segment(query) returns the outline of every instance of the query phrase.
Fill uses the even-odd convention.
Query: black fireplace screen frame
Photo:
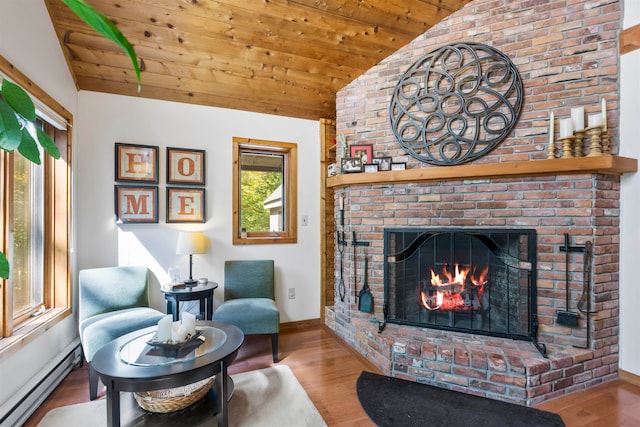
[[[535,229],[389,228],[384,230],[384,311],[385,323],[390,323],[531,341],[535,342],[537,331],[537,302],[536,281],[537,237]],[[489,270],[488,290],[486,309],[479,305],[465,312],[449,310],[430,310],[418,304],[421,289],[433,286],[426,284],[428,272],[420,270],[424,265],[452,269],[453,263],[470,264],[475,260],[435,259],[437,254],[446,253],[449,244],[449,257],[459,256],[466,251],[471,254],[476,247],[476,253],[482,253]]]

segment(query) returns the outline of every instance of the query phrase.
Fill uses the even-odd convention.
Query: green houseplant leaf
[[[92,28],[108,39],[116,43],[131,59],[136,74],[138,85],[138,91],[140,91],[140,70],[136,54],[133,47],[116,26],[115,24],[98,11],[83,0],[62,0],[68,7],[86,23]]]
[[[60,152],[58,148],[52,138],[43,131],[39,129],[36,129],[38,141],[43,148],[52,158],[56,159],[60,159]]]
[[[22,136],[22,128],[16,116],[15,112],[7,102],[0,98],[0,148],[9,151],[13,151],[20,144]]]
[[[18,151],[21,155],[33,163],[40,165],[41,163],[40,155],[38,147],[35,141],[27,129],[25,128],[22,133],[22,138]]]
[[[19,86],[5,79],[3,79],[1,92],[4,99],[11,107],[17,113],[25,119],[31,122],[37,120],[35,107],[29,95]]]
[[[8,279],[9,275],[9,263],[5,255],[1,252],[0,253],[0,278],[4,279]]]

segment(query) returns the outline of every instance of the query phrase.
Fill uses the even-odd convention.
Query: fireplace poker
[[[590,348],[590,316],[596,312],[591,310],[591,267],[593,252],[592,243],[591,241],[587,241],[584,248],[583,277],[583,293],[580,300],[577,305],[578,310],[586,315],[586,346],[577,348]]]
[[[336,238],[338,246],[338,250],[340,259],[340,278],[338,286],[338,290],[339,296],[341,301],[344,302],[344,299],[346,291],[344,282],[343,271],[344,247],[346,244],[344,237],[344,232],[336,231]]]

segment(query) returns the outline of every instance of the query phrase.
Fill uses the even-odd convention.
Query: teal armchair
[[[224,269],[224,301],[213,314],[213,320],[232,324],[240,328],[245,335],[260,334],[270,334],[272,339],[273,362],[278,362],[278,342],[280,318],[278,309],[275,302],[274,279],[274,260],[242,260],[240,261],[226,261]]]
[[[149,307],[148,288],[148,271],[146,267],[128,266],[87,269],[79,271],[79,333],[84,356],[89,366],[89,384],[90,400],[97,398],[98,376],[91,366],[92,359],[96,352],[103,346],[114,339],[133,331],[155,325],[165,314]]]

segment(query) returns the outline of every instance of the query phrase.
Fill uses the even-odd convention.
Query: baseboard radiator
[[[13,427],[23,425],[26,421],[61,382],[73,368],[81,362],[82,353],[79,340],[80,339],[76,339],[59,354],[63,355],[51,361],[41,372],[41,374],[34,377],[21,390],[10,402],[6,402],[3,406],[7,406],[8,410],[4,413],[5,407],[1,408],[0,414],[5,413],[0,420],[0,427]]]

